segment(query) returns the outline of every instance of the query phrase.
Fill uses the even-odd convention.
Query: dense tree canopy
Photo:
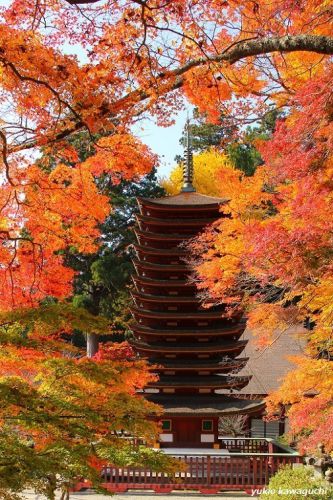
[[[331,33],[331,10],[326,2],[304,0],[291,7],[288,2],[228,2],[179,0],[170,2],[85,2],[79,7],[63,0],[15,0],[1,10],[1,74],[3,121],[0,133],[4,176],[0,197],[2,212],[1,298],[3,308],[37,303],[45,294],[63,298],[70,293],[73,272],[62,266],[62,250],[71,245],[83,252],[95,251],[99,234],[96,225],[104,220],[109,210],[109,200],[99,192],[93,178],[108,172],[114,180],[147,174],[157,160],[145,145],[131,135],[129,125],[148,113],[164,125],[171,123],[186,97],[213,121],[225,115],[237,124],[252,121],[269,111],[271,103],[282,107],[308,77],[323,74],[330,62],[324,56],[333,52]],[[82,162],[66,139],[84,128],[89,134],[109,132],[95,141],[95,155]],[[63,160],[50,174],[37,167],[35,157],[41,145]],[[80,56],[67,55],[75,47]]]
[[[314,77],[292,97],[294,106],[286,118],[277,122],[276,130],[271,140],[262,142],[260,149],[266,165],[259,167],[253,177],[233,179],[231,184],[221,180],[221,189],[231,200],[226,208],[232,217],[221,219],[197,241],[191,245],[196,256],[195,269],[199,286],[207,300],[220,301],[224,296],[237,293],[247,306],[249,313],[249,325],[257,331],[261,343],[267,345],[286,332],[290,326],[305,321],[312,328],[302,334],[307,339],[304,356],[293,359],[298,368],[287,376],[280,389],[268,399],[269,409],[273,415],[282,403],[291,407],[289,411],[292,429],[299,437],[303,449],[315,449],[318,442],[323,442],[330,451],[333,447],[332,434],[333,345],[332,340],[332,241],[331,214],[333,198],[332,190],[332,107],[331,72]]]
[[[0,179],[0,310],[5,312],[46,306],[49,302],[58,305],[72,294],[76,270],[67,265],[69,255],[96,254],[101,243],[101,225],[110,214],[110,197],[103,190],[103,179],[109,178],[113,185],[125,181],[138,181],[158,164],[156,156],[132,132],[132,125],[147,116],[164,126],[170,125],[188,100],[213,123],[226,116],[231,127],[241,131],[274,108],[284,108],[289,116],[278,124],[273,140],[264,144],[261,153],[266,165],[246,180],[232,169],[223,184],[234,217],[205,237],[206,259],[197,270],[203,290],[209,286],[214,300],[240,283],[253,297],[252,281],[260,290],[281,289],[281,302],[254,309],[253,322],[269,323],[285,310],[306,313],[316,324],[309,342],[307,358],[300,360],[299,386],[272,397],[272,406],[281,401],[293,403],[294,426],[314,441],[320,437],[330,446],[328,427],[332,422],[330,383],[331,315],[331,188],[332,106],[331,83],[333,45],[331,4],[324,0],[285,1],[183,0],[161,1],[13,0],[0,10],[0,141],[2,173]],[[11,416],[12,455],[17,461],[30,446],[23,440],[33,411],[32,439],[37,451],[53,444],[43,442],[42,425],[35,414],[45,409],[50,419],[55,404],[58,424],[64,412],[69,432],[74,423],[67,412],[75,409],[86,385],[88,414],[83,415],[91,433],[80,437],[86,445],[98,434],[96,408],[109,408],[113,395],[100,389],[100,379],[87,380],[91,362],[81,354],[71,359],[62,325],[56,330],[61,346],[53,344],[53,334],[45,327],[41,328],[28,330],[27,315],[21,312],[19,340],[4,321],[3,352],[7,354],[0,379]],[[143,375],[140,383],[150,379],[145,367],[133,361],[134,382],[127,387],[122,376],[127,366],[119,363],[120,376],[114,380],[113,364],[104,364],[103,385],[110,383],[117,394],[126,393],[120,413],[124,418],[128,395],[133,393],[138,373]],[[81,158],[73,141],[83,132],[91,138],[92,155]],[[59,396],[58,376],[66,378],[72,391]],[[305,375],[305,365],[310,358],[317,370],[312,378]],[[310,407],[303,396],[305,389],[318,391]],[[61,433],[59,424],[49,433],[55,446]],[[137,398],[139,415],[147,415],[146,402]],[[118,421],[107,422],[107,440]],[[32,394],[33,408],[27,407],[26,394]],[[20,404],[16,404],[14,387],[20,389]],[[313,419],[301,418],[311,408]],[[7,417],[6,407],[1,409],[1,418]],[[47,155],[54,164],[43,163]],[[95,378],[102,374],[96,366]],[[44,390],[51,395],[45,402]],[[26,368],[21,372],[17,360]]]

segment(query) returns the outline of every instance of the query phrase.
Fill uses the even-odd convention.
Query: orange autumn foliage
[[[158,163],[157,155],[152,154],[147,146],[129,134],[116,134],[99,139],[95,146],[96,152],[93,156],[86,160],[83,165],[94,175],[98,176],[104,173],[110,173],[114,183],[122,179],[130,179],[139,177],[150,172],[153,166]]]
[[[290,103],[289,98],[310,76],[323,74],[327,57],[332,53],[330,42],[331,28],[330,10],[324,1],[303,0],[292,6],[284,1],[266,2],[199,0],[194,3],[187,0],[175,0],[170,5],[154,0],[146,2],[96,2],[53,0],[41,4],[35,0],[12,0],[0,11],[0,76],[2,117],[0,138],[3,174],[0,190],[1,211],[0,236],[3,243],[0,256],[4,263],[0,270],[1,308],[6,309],[27,304],[34,305],[47,293],[61,297],[69,293],[72,276],[68,270],[61,271],[63,247],[72,246],[84,252],[93,251],[98,240],[98,226],[109,210],[108,203],[95,186],[94,178],[107,174],[114,181],[135,178],[148,172],[156,161],[155,156],[131,134],[131,125],[142,116],[153,116],[162,126],[172,123],[187,98],[215,122],[223,115],[236,125],[266,112],[273,100],[280,106]],[[95,155],[80,164],[75,149],[66,140],[84,129],[94,141]],[[42,148],[59,160],[53,172],[43,173],[37,160]],[[52,273],[52,266],[58,266],[57,275],[63,274],[62,284],[47,291],[47,283]],[[98,139],[91,134],[100,134]]]
[[[310,354],[331,352],[331,271],[332,109],[330,56],[333,52],[331,7],[326,0],[274,1],[222,0],[120,1],[11,0],[0,10],[0,141],[1,165],[0,188],[0,309],[7,311],[23,306],[35,307],[46,297],[64,298],[72,292],[73,271],[64,266],[64,253],[70,246],[87,253],[95,251],[99,238],[99,225],[110,211],[108,201],[99,190],[99,178],[108,175],[115,183],[119,178],[134,179],[148,172],[156,161],[154,155],[132,135],[131,128],[141,117],[153,118],[166,127],[174,120],[187,99],[215,122],[222,117],[227,123],[240,128],[268,111],[272,103],[289,111],[288,117],[278,125],[274,139],[262,147],[266,168],[260,168],[252,179],[244,179],[232,169],[225,173],[222,195],[231,199],[225,210],[232,216],[215,225],[213,232],[203,237],[194,250],[204,249],[197,271],[202,291],[209,289],[209,300],[218,300],[224,292],[236,294],[239,284],[255,302],[261,302],[254,290],[259,286],[267,299],[279,290],[284,301],[298,301],[295,320],[307,314],[317,325],[309,343]],[[95,154],[81,164],[70,140],[83,130],[91,139]],[[54,165],[45,167],[40,157],[44,150],[55,159]],[[272,328],[276,324],[277,308],[286,304],[277,304],[270,315]],[[261,322],[264,315],[253,309]]]
[[[291,430],[298,437],[301,449],[310,452],[321,441],[329,452],[333,445],[331,437],[333,381],[332,365],[333,353],[333,332],[332,239],[332,156],[333,152],[332,131],[332,91],[331,87],[332,67],[329,63],[324,72],[307,81],[306,87],[301,87],[292,99],[289,113],[286,118],[278,122],[272,139],[258,144],[266,164],[252,179],[244,178],[222,211],[232,215],[232,219],[224,218],[192,245],[192,249],[199,258],[194,263],[199,287],[214,301],[219,301],[240,289],[239,295],[248,311],[249,326],[256,330],[260,343],[269,347],[276,334],[287,335],[289,326],[304,322],[310,326],[311,330],[302,334],[307,341],[304,347],[304,355],[294,360],[297,366],[285,379],[278,390],[268,397],[268,409],[272,416],[279,410],[281,403],[289,407]]]

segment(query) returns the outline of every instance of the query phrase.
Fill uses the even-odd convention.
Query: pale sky
[[[176,121],[174,125],[169,127],[158,127],[152,120],[144,119],[132,128],[134,134],[150,147],[154,153],[158,154],[160,158],[160,166],[157,173],[162,177],[168,175],[175,164],[174,157],[178,154],[182,154],[183,150],[179,143],[180,138],[187,118],[188,110],[183,110],[175,117]],[[76,55],[81,63],[87,63],[86,52],[80,44],[71,44],[63,44],[63,53],[68,54]],[[0,0],[0,7],[8,7],[10,0]],[[189,111],[192,107],[189,104]]]
[[[175,164],[174,159],[175,156],[183,153],[183,149],[179,143],[186,121],[188,111],[185,110],[178,113],[175,124],[169,127],[159,127],[150,120],[147,119],[143,120],[133,128],[133,133],[152,149],[152,151],[160,156],[161,164],[158,170],[158,174],[163,177],[168,175]]]
[[[176,155],[182,154],[183,150],[179,142],[188,114],[193,109],[192,105],[188,104],[187,108],[179,112],[175,118],[175,125],[168,127],[158,127],[152,119],[143,119],[134,126],[132,128],[133,133],[152,149],[153,152],[159,155],[160,159],[160,166],[157,173],[162,177],[168,175],[175,164],[174,159]],[[76,55],[81,63],[88,62],[85,50],[78,44],[66,44],[62,47],[64,53]],[[0,0],[0,5],[4,1]]]

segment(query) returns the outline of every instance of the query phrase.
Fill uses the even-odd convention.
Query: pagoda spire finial
[[[189,118],[187,118],[185,129],[186,131],[186,142],[185,157],[185,161],[183,164],[183,181],[182,192],[193,192],[196,190],[193,186],[193,159],[192,144],[191,127]]]

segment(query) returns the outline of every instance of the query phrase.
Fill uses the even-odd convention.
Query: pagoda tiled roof
[[[195,192],[182,192],[176,195],[157,198],[138,198],[139,203],[146,205],[164,205],[180,207],[189,206],[193,208],[197,206],[201,208],[208,205],[216,205],[223,204],[229,201],[227,198],[221,198],[209,196]]]
[[[161,375],[158,381],[150,383],[149,386],[158,388],[159,387],[190,387],[188,388],[196,387],[219,388],[242,388],[246,386],[251,378],[252,377],[235,377],[227,375],[191,376],[190,377],[186,376],[179,377],[173,376],[165,376]]]
[[[183,255],[187,255],[188,252],[184,249],[180,248],[181,247],[167,249],[166,247],[165,249],[155,248],[151,247],[137,244],[133,245],[136,250],[146,254],[159,255],[176,255],[174,256]]]
[[[158,295],[154,294],[154,295],[136,291],[132,290],[130,293],[134,299],[154,303],[160,303],[177,304],[181,303],[192,304],[197,304],[198,306],[202,306],[201,298],[195,295],[191,296],[167,295]],[[231,302],[224,304],[223,303],[216,307],[220,308],[221,312],[227,307],[234,307],[237,305]],[[209,310],[203,307],[201,310]]]
[[[164,358],[156,358],[150,360],[155,365],[160,366],[165,370],[207,370],[214,369],[223,371],[226,370],[233,370],[236,368],[240,368],[244,366],[248,360],[248,358],[238,358],[223,360],[219,361],[215,359],[201,359],[195,358],[191,359],[187,359],[185,365],[183,359],[175,358],[176,359]]]
[[[200,394],[200,397],[191,395],[187,395],[181,394],[177,395],[173,394],[163,394],[145,394],[145,397],[150,401],[163,406],[164,410],[164,416],[170,415],[187,415],[192,414],[206,416],[214,416],[224,414],[235,414],[242,413],[246,414],[257,411],[264,408],[265,404],[263,400],[241,399],[235,397],[217,394],[209,395]]]
[[[182,240],[193,238],[194,234],[186,235],[179,233],[159,233],[141,230],[135,229],[134,232],[138,235],[143,237],[147,239],[158,240],[162,241],[169,240],[184,241]]]
[[[163,280],[159,279],[159,280],[151,278],[139,276],[136,276],[132,275],[133,282],[137,281],[140,283],[159,287],[178,286],[183,287],[187,287],[192,286],[194,289],[195,287],[194,283],[193,285],[188,282],[188,280],[173,280],[167,279]]]
[[[131,290],[131,294],[135,299],[150,302],[177,304],[180,303],[192,303],[200,305],[200,298],[193,296],[187,296],[181,297],[183,296],[159,295],[155,295],[140,293]]]
[[[238,333],[242,334],[245,328],[245,323],[241,323],[228,325],[229,326],[219,326],[212,328],[204,328],[201,326],[198,328],[195,327],[183,329],[175,329],[151,328],[143,326],[138,323],[132,323],[131,328],[134,331],[142,335],[161,336],[169,336],[178,337],[192,335],[199,335],[203,337],[208,336],[228,336],[235,335]]]
[[[213,223],[217,218],[187,218],[183,219],[179,218],[159,218],[141,215],[140,213],[136,215],[137,220],[149,224],[165,226],[170,226],[174,227],[175,225],[180,226],[197,226],[202,227],[209,224]]]
[[[165,264],[151,263],[146,261],[142,261],[137,259],[132,259],[132,261],[135,267],[143,268],[148,269],[159,271],[180,271],[184,272],[185,271],[189,271],[189,266],[184,263],[185,264]]]
[[[247,341],[233,341],[232,343],[218,342],[209,342],[205,343],[201,342],[195,343],[182,343],[178,342],[174,343],[156,343],[148,344],[144,342],[131,340],[130,343],[138,350],[154,352],[179,353],[210,353],[217,354],[222,352],[224,353],[228,352],[239,353],[245,348]]]
[[[146,309],[133,307],[131,309],[134,315],[146,317],[151,317],[171,319],[191,319],[195,320],[200,319],[222,319],[227,316],[220,311],[201,310],[181,312],[177,311],[151,311]],[[245,329],[245,324],[241,323],[238,327],[244,327]]]

